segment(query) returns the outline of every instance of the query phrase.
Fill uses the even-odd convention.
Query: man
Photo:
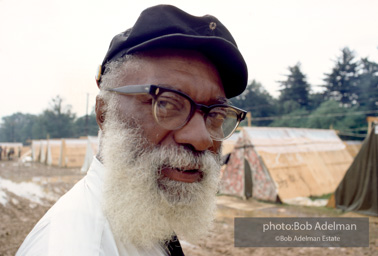
[[[244,111],[228,105],[227,99],[243,92],[247,82],[247,68],[232,36],[220,22],[212,16],[194,17],[172,6],[160,5],[145,10],[132,28],[114,37],[96,79],[100,90],[96,103],[96,116],[100,131],[99,153],[92,163],[87,175],[56,203],[39,222],[20,248],[17,255],[183,255],[177,236],[192,244],[202,238],[211,225],[216,207],[215,197],[219,180],[221,141],[231,135],[245,115]]]
[[[8,160],[12,160],[12,158],[15,152],[13,147],[12,146],[7,154]]]

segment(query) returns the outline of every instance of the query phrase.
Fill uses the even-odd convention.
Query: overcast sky
[[[300,62],[310,84],[314,86],[321,84],[325,73],[330,72],[341,49],[346,46],[355,51],[358,58],[367,57],[378,63],[378,0],[227,0],[156,1],[150,0],[137,1],[121,0],[0,0],[0,118],[17,112],[39,114],[48,107],[52,98],[59,95],[64,99],[64,103],[72,105],[72,109],[79,117],[86,113],[87,93],[89,97],[89,112],[93,109],[95,97],[98,91],[94,78],[97,67],[101,62],[114,35],[132,26],[142,10],[150,6],[162,3],[173,4],[194,15],[212,14],[224,23],[232,33],[247,63],[249,71],[249,80],[255,79],[263,85],[273,96],[277,96],[279,87],[277,81],[284,79],[288,67]]]

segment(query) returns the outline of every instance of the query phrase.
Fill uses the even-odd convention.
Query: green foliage
[[[87,116],[83,116],[77,119],[74,124],[74,132],[75,136],[85,136],[89,135],[93,136],[97,136],[98,132],[98,128],[99,129],[96,121],[96,117],[94,113],[91,113],[91,114]]]
[[[350,107],[356,105],[358,97],[357,91],[358,89],[358,64],[355,60],[355,54],[347,47],[342,50],[342,55],[336,60],[335,65],[331,73],[327,74],[324,80],[326,82],[325,86],[328,99],[335,100],[343,104],[344,107]]]
[[[36,116],[29,114],[16,113],[9,116],[3,117],[3,121],[0,130],[0,141],[7,142],[25,142],[33,137],[33,129],[29,129],[34,126],[37,118]]]
[[[371,115],[377,115],[378,103],[378,64],[370,61],[366,58],[357,61],[353,52],[347,48],[341,50],[341,55],[337,60],[331,73],[325,75],[325,92],[308,94],[307,104],[302,103],[300,95],[310,91],[304,75],[300,72],[300,66],[289,67],[290,74],[287,77],[287,81],[280,81],[282,88],[279,98],[277,109],[280,116],[271,117],[272,122],[271,126],[299,127],[318,128],[327,129],[332,128],[340,131],[339,136],[345,139],[362,139],[366,132],[366,116]],[[294,88],[308,88],[302,91],[295,91]],[[306,99],[305,95],[302,99]]]
[[[309,99],[308,108],[311,112],[312,111],[319,107],[325,100],[325,98],[324,93],[313,93],[309,95]]]
[[[231,102],[234,105],[247,111],[252,113],[252,118],[259,117],[265,117],[275,115],[276,111],[275,106],[276,108],[276,102],[273,98],[265,89],[261,84],[253,80],[247,87],[245,91],[240,95],[232,99]],[[268,125],[271,121],[263,121],[258,123],[260,125]]]
[[[340,106],[341,105],[337,102],[332,100],[324,102],[323,102],[320,106],[310,114],[306,123],[306,127],[313,128],[319,128],[323,129],[336,128],[335,125],[341,121],[344,117],[344,115],[348,110]]]
[[[313,201],[320,199],[330,199],[331,197],[334,193],[327,193],[329,194],[324,194],[320,196],[310,196],[309,198]]]
[[[284,109],[288,110],[289,112],[288,108],[292,110],[286,115],[278,117],[270,124],[270,126],[277,127],[305,127],[306,122],[306,118],[302,118],[308,115],[308,111],[306,109],[302,108],[294,108],[294,106],[299,105],[297,102],[292,101],[288,101],[284,103]]]
[[[280,113],[284,114],[288,113],[292,113],[296,111],[301,109],[301,108],[300,104],[296,101],[292,100],[286,100],[288,101],[281,102],[281,106]]]
[[[301,66],[299,62],[294,66],[288,68],[289,72],[285,81],[279,81],[281,88],[282,86],[281,93],[279,98],[279,102],[282,103],[289,101],[292,101],[298,103],[300,108],[305,107],[306,109],[309,104],[309,100],[310,86],[306,80],[306,76],[302,72],[300,68]],[[283,112],[283,114],[290,113],[288,112]]]
[[[52,138],[68,138],[74,136],[73,129],[73,123],[75,116],[71,111],[71,107],[69,106],[63,107],[62,102],[64,101],[58,96],[56,96],[51,103],[50,109],[45,110],[41,116],[41,124],[44,128],[47,133]]]
[[[358,78],[358,88],[357,92],[358,96],[358,104],[366,109],[373,110],[378,108],[378,64],[370,61],[366,58],[362,58],[360,63],[361,63],[360,73]]]
[[[83,117],[76,119],[75,114],[72,113],[70,105],[64,107],[62,98],[56,96],[50,103],[50,107],[42,112],[44,113],[37,116],[28,114],[16,113],[10,116],[3,117],[0,127],[0,141],[5,142],[21,142],[26,144],[33,139],[60,138],[64,138],[77,137],[89,135],[97,135],[98,129],[95,116],[93,113],[88,116],[88,125],[86,125],[86,117]]]

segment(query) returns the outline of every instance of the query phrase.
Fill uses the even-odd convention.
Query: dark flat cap
[[[111,42],[107,53],[102,63],[102,69],[96,79],[99,82],[107,62],[114,60],[128,54],[159,48],[170,48],[189,49],[198,51],[207,57],[216,67],[221,77],[227,99],[242,94],[247,85],[248,73],[246,64],[233,37],[224,25],[215,17],[208,15],[200,17],[193,16],[171,5],[158,5],[147,9],[143,11],[133,27],[115,36]]]

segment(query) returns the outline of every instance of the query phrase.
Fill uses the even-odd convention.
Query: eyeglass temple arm
[[[248,112],[244,111],[241,113],[241,117],[240,121],[243,121],[245,118],[247,113]]]
[[[105,90],[110,91],[126,94],[140,94],[149,93],[150,91],[151,86],[149,85],[126,85],[128,86],[124,86],[116,88],[111,88]]]

